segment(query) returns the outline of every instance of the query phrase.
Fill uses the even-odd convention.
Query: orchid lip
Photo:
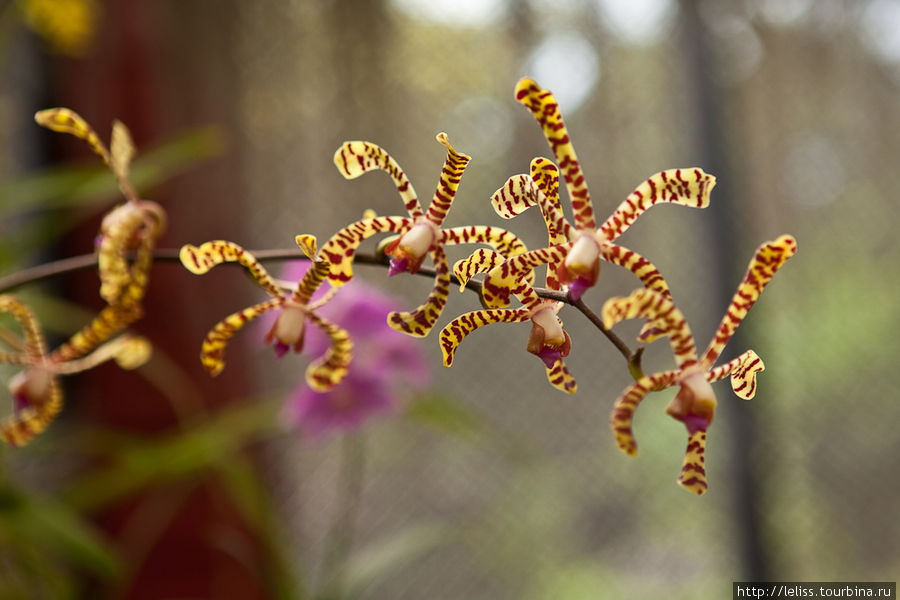
[[[554,349],[545,346],[536,354],[545,364],[548,368],[552,368],[557,361],[561,359],[561,353],[558,349]]]
[[[409,258],[405,256],[402,258],[393,258],[390,260],[390,264],[388,272],[388,276],[392,277],[407,270],[409,263]]]
[[[277,339],[273,345],[276,354],[276,358],[280,360],[289,350],[289,346]]]
[[[706,431],[710,423],[710,419],[694,415],[689,415],[683,418],[683,422],[691,435],[698,431]]]
[[[577,302],[588,288],[592,287],[584,277],[579,277],[569,284],[568,289],[569,296],[571,300]]]

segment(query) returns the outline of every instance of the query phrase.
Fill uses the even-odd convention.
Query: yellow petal
[[[689,438],[681,472],[676,482],[685,489],[698,495],[703,495],[708,490],[705,468],[706,431],[698,430],[691,434]]]
[[[416,192],[400,166],[385,150],[373,143],[362,141],[348,141],[341,145],[334,154],[334,164],[345,178],[354,179],[369,171],[377,169],[385,171],[391,178],[411,218],[416,219],[424,217]]]

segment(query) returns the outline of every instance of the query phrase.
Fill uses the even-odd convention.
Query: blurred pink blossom
[[[400,309],[400,303],[364,281],[355,279],[339,289],[334,297],[316,312],[348,331],[354,343],[353,356],[347,377],[331,391],[323,393],[316,392],[303,383],[291,393],[283,413],[285,420],[313,439],[332,433],[344,432],[360,426],[374,416],[393,413],[411,394],[427,387],[430,377],[428,363],[422,353],[421,342],[392,330],[386,323],[387,313]],[[329,345],[328,338],[315,328],[310,328],[306,335],[305,346],[313,356],[323,354]],[[300,280],[303,264],[285,273],[283,278],[289,281]]]

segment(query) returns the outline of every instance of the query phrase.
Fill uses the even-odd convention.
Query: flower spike
[[[140,199],[129,178],[130,164],[137,151],[127,127],[119,121],[114,121],[109,150],[82,116],[67,108],[52,108],[35,113],[35,122],[57,132],[67,133],[85,141],[113,172],[126,202],[114,208],[103,218],[97,239],[98,269],[101,281],[100,294],[109,306],[77,336],[57,351],[59,360],[70,360],[89,353],[112,335],[126,327],[142,315],[141,302],[145,293],[155,244],[166,226],[166,212],[156,203]],[[136,256],[130,261],[127,255],[133,251]]]
[[[253,278],[272,298],[233,313],[215,325],[201,344],[200,360],[212,377],[218,374],[224,369],[224,350],[231,337],[241,328],[264,313],[275,310],[280,311],[272,327],[265,337],[265,342],[273,344],[278,359],[290,350],[299,353],[303,347],[306,321],[320,328],[331,339],[331,345],[324,355],[311,363],[306,373],[307,384],[318,391],[328,391],[343,380],[352,357],[352,342],[346,331],[316,314],[316,310],[323,302],[311,302],[312,296],[329,274],[331,264],[317,249],[316,237],[304,234],[296,236],[295,241],[312,263],[291,293],[284,292],[259,261],[249,252],[233,242],[218,240],[207,242],[198,247],[189,244],[182,247],[179,254],[182,264],[194,274],[204,274],[216,265],[226,262],[236,262],[244,266]]]
[[[664,202],[702,208],[709,204],[709,196],[716,179],[697,168],[668,170],[655,174],[635,189],[609,218],[597,229],[588,188],[556,100],[550,91],[539,87],[532,79],[519,80],[515,91],[516,99],[528,109],[540,124],[565,180],[574,212],[575,226],[569,224],[558,209],[558,174],[551,170],[546,159],[532,160],[531,174],[514,176],[492,198],[493,206],[502,218],[511,218],[530,206],[539,205],[544,214],[551,240],[550,247],[529,256],[516,256],[501,270],[499,266],[488,274],[484,290],[491,295],[483,299],[489,307],[505,307],[520,278],[540,264],[548,263],[548,286],[556,289],[565,284],[572,299],[577,301],[585,291],[596,283],[602,259],[633,271],[646,287],[668,296],[668,287],[658,270],[644,257],[613,243],[646,209],[657,203]],[[649,322],[642,335],[644,341],[648,341],[655,327]]]
[[[503,229],[485,226],[446,228],[442,226],[457,191],[462,175],[470,157],[455,150],[444,132],[435,137],[448,151],[438,184],[427,212],[423,212],[416,194],[400,166],[387,152],[375,144],[359,141],[346,142],[335,152],[334,163],[345,178],[352,179],[372,170],[384,170],[392,179],[409,216],[380,217],[369,215],[337,232],[322,246],[321,253],[332,265],[327,279],[335,288],[343,285],[353,278],[352,262],[357,249],[364,240],[378,233],[393,233],[384,247],[384,252],[390,259],[389,277],[407,271],[415,274],[430,254],[436,273],[434,287],[424,303],[411,312],[393,312],[388,315],[387,322],[393,329],[418,337],[427,335],[439,317],[446,303],[449,287],[449,268],[443,246],[464,243],[486,244],[504,256],[515,256],[528,250],[518,237]]]
[[[758,248],[717,332],[702,357],[698,361],[697,347],[686,320],[668,296],[647,288],[635,290],[628,298],[613,298],[606,302],[602,311],[604,325],[609,328],[626,319],[644,318],[656,328],[656,335],[668,336],[678,368],[643,377],[627,388],[616,401],[609,421],[618,445],[627,455],[636,455],[637,447],[632,430],[633,414],[638,405],[648,393],[679,385],[680,389],[665,412],[685,424],[689,434],[688,444],[678,484],[697,495],[705,493],[708,487],[705,472],[706,431],[713,420],[717,403],[711,384],[730,375],[733,392],[743,399],[751,399],[756,393],[756,374],[765,369],[762,361],[752,349],[723,365],[713,367],[724,346],[777,270],[797,251],[796,239],[789,235],[783,235],[775,240],[765,243]]]

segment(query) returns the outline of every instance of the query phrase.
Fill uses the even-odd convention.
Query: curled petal
[[[446,245],[452,245],[474,243],[486,244],[505,257],[510,257],[527,252],[527,248],[523,241],[513,233],[503,228],[488,226],[468,226],[464,227],[441,229],[441,244]]]
[[[763,362],[759,356],[752,350],[748,350],[731,361],[709,371],[708,380],[712,382],[722,379],[730,374],[732,388],[735,394],[741,398],[749,400],[755,396],[756,388],[756,374],[766,369]]]
[[[710,193],[716,182],[715,177],[698,168],[686,168],[663,171],[653,175],[634,190],[600,228],[601,235],[608,241],[614,240],[624,233],[637,218],[650,207],[658,203],[671,203],[698,208],[708,207]]]
[[[468,258],[459,260],[454,264],[453,269],[454,276],[460,281],[460,291],[464,290],[469,280],[474,276],[478,274],[488,272],[505,260],[505,258],[497,252],[483,248],[479,248],[472,253]]]
[[[152,345],[146,338],[134,335],[124,334],[100,346],[95,350],[83,358],[54,363],[47,366],[55,374],[71,374],[81,372],[95,367],[109,360],[114,360],[120,368],[128,370],[136,369],[146,363],[152,355]]]
[[[101,281],[100,296],[109,303],[116,302],[124,289],[132,279],[130,266],[125,253],[132,248],[129,247],[144,225],[144,213],[134,204],[129,202],[116,207],[103,219],[98,250],[98,268]]]
[[[552,364],[546,366],[546,372],[547,378],[552,386],[566,393],[573,394],[577,391],[577,385],[574,378],[570,373],[561,358],[557,358]]]
[[[550,91],[539,87],[537,83],[525,77],[517,83],[515,90],[516,100],[528,109],[539,123],[563,174],[572,203],[577,229],[592,229],[596,228],[589,192],[573,146],[570,140],[556,100]]]
[[[435,139],[446,148],[448,152],[438,185],[426,215],[427,220],[437,227],[441,226],[450,208],[456,193],[463,173],[471,157],[457,152],[450,143],[446,133],[440,132]]]
[[[439,336],[440,345],[443,353],[443,364],[448,367],[452,365],[455,352],[460,343],[472,332],[486,325],[507,322],[524,322],[530,320],[530,311],[522,309],[491,309],[470,312],[457,317],[442,329]]]
[[[310,260],[311,264],[302,277],[292,295],[292,300],[300,304],[307,305],[316,291],[328,275],[331,267],[330,262],[317,252],[316,237],[311,235],[301,234],[296,237],[296,242]]]
[[[128,286],[123,293],[119,302],[107,306],[96,315],[94,319],[49,355],[48,360],[54,362],[67,362],[89,354],[101,344],[140,318],[144,312],[139,301],[143,296],[143,292],[146,280],[141,278],[136,278]]]
[[[745,316],[758,299],[765,287],[774,275],[797,250],[797,241],[791,235],[783,235],[773,241],[767,242],[758,247],[748,266],[746,274],[738,287],[717,331],[703,355],[702,362],[707,368],[713,365]]]
[[[14,414],[4,420],[0,425],[0,440],[13,447],[20,447],[26,445],[37,435],[44,431],[62,409],[62,392],[56,377],[50,377],[46,393],[40,398],[29,398],[26,402],[22,402]]]
[[[334,164],[344,177],[348,179],[354,179],[374,169],[384,170],[392,179],[411,218],[416,219],[425,217],[413,186],[399,165],[385,150],[373,143],[362,141],[347,141],[334,154]]]
[[[637,253],[619,245],[608,243],[600,247],[603,259],[611,263],[625,268],[634,273],[646,288],[653,290],[667,298],[671,297],[668,285],[656,267],[646,259]]]
[[[635,456],[637,452],[637,445],[632,429],[633,416],[637,407],[647,394],[653,391],[657,391],[674,385],[680,372],[679,370],[671,370],[642,378],[624,390],[615,403],[610,418],[610,425],[618,446],[622,451],[631,456]]]
[[[690,434],[681,472],[676,482],[685,489],[698,495],[702,495],[707,491],[708,487],[705,470],[705,459],[706,433],[705,429],[699,429]]]
[[[243,248],[235,243],[223,240],[216,240],[207,242],[198,247],[188,244],[183,246],[180,251],[179,257],[183,265],[194,274],[204,274],[217,265],[226,262],[237,262],[244,266],[259,285],[275,298],[281,297],[282,292],[278,285],[259,261]]]
[[[643,287],[634,291],[630,296],[611,298],[604,304],[601,314],[605,328],[610,328],[622,321],[634,318],[645,318],[652,327],[657,328],[664,323],[664,330],[669,339],[678,367],[683,368],[697,362],[697,353],[694,339],[687,322],[680,310],[667,298],[654,291]]]
[[[525,293],[531,287],[527,282],[528,274],[537,266],[544,264],[561,262],[572,243],[567,244],[534,250],[510,258],[494,268],[489,272],[484,282],[482,293],[485,303],[490,307],[500,307],[507,306],[510,301],[510,295],[519,295]]]
[[[431,252],[436,272],[433,289],[424,303],[411,312],[392,312],[388,314],[387,323],[394,330],[416,337],[423,337],[427,335],[437,321],[446,303],[449,293],[450,282],[449,267],[445,254],[440,246],[436,246]]]
[[[357,221],[338,231],[320,249],[319,254],[329,261],[331,266],[328,278],[332,285],[338,287],[343,285],[352,279],[353,275],[352,265],[355,253],[361,243],[373,235],[380,233],[402,233],[410,229],[413,224],[413,220],[403,217],[376,217]]]
[[[35,120],[39,125],[58,132],[67,133],[87,142],[90,146],[107,164],[111,166],[111,157],[105,146],[96,133],[84,119],[77,113],[67,108],[53,108],[39,111],[34,115]]]
[[[306,380],[308,385],[316,391],[321,392],[329,391],[341,381],[347,373],[352,357],[353,343],[347,331],[314,313],[310,312],[307,317],[322,330],[330,339],[330,346],[324,355],[311,363],[306,372]]]
[[[491,198],[492,205],[496,213],[503,218],[510,219],[520,214],[528,208],[536,205],[540,206],[546,224],[551,245],[562,243],[569,239],[569,234],[573,229],[564,216],[559,205],[558,194],[551,200],[535,181],[532,175],[523,175],[510,177],[504,186],[495,191]],[[532,163],[532,169],[533,175],[536,169],[542,174],[546,169],[545,165],[552,167],[553,171],[558,173],[555,166],[545,159],[535,159]],[[546,182],[552,177],[544,174],[542,180],[545,185],[552,185]],[[558,175],[554,178],[558,181]]]
[[[11,364],[21,364],[32,362],[37,358],[46,354],[46,345],[37,318],[29,307],[13,295],[7,294],[0,294],[0,313],[10,313],[22,329],[25,344],[23,353],[0,353],[0,362]]]
[[[548,231],[549,241],[548,245],[556,245],[568,241],[574,234],[574,230],[563,214],[558,192],[559,176],[559,169],[548,159],[539,157],[531,160],[530,169],[531,177],[541,193],[537,197]]]
[[[267,311],[282,307],[284,303],[283,298],[274,298],[241,310],[230,315],[215,325],[203,341],[201,346],[200,361],[212,377],[218,375],[225,367],[224,352],[226,345],[235,332],[251,321]]]

